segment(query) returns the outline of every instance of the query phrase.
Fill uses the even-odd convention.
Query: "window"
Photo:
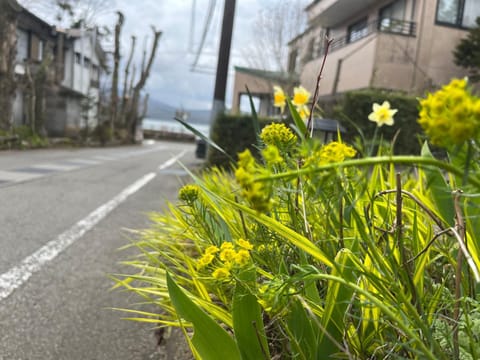
[[[289,55],[288,64],[288,72],[293,73],[296,71],[297,63],[298,52],[296,49],[292,49]]]
[[[76,52],[75,55],[75,63],[80,65],[82,62],[82,57],[80,53]]]
[[[438,0],[436,18],[437,23],[459,27],[463,27],[467,28],[474,27],[476,23],[476,18],[480,16],[480,0]]]
[[[398,0],[380,9],[379,16],[380,21],[379,24],[380,30],[387,30],[391,28],[395,25],[399,23],[399,20],[403,21],[405,13],[405,0]]]
[[[363,19],[355,23],[348,28],[347,41],[347,43],[353,42],[358,40],[368,35],[368,27],[367,18],[363,18]]]
[[[90,66],[90,59],[86,57],[84,59],[84,67],[89,68]]]
[[[38,43],[38,54],[37,59],[38,61],[42,61],[43,59],[44,46],[44,42],[41,40],[39,40]]]

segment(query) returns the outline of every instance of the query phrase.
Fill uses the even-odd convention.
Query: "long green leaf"
[[[431,167],[425,167],[424,171],[427,178],[427,183],[430,190],[438,212],[444,221],[453,227],[455,214],[453,200],[451,193],[452,189],[448,186],[440,169]],[[422,157],[430,158],[434,158],[426,142],[424,143],[421,153]]]
[[[236,284],[233,300],[233,319],[235,336],[243,359],[257,360],[270,358],[268,349],[268,345],[260,307],[255,296],[251,292],[247,286],[255,286],[256,282],[256,273],[253,267],[239,274],[239,280]]]
[[[298,113],[295,107],[291,102],[291,100],[287,98],[287,103],[292,117],[295,125],[294,129],[296,130],[297,134],[300,138],[300,139],[304,140],[307,133],[307,128],[304,121],[302,119]]]
[[[222,148],[207,136],[202,133],[184,121],[176,117],[174,119],[180,123],[186,128],[203,140],[209,145],[228,157],[229,160],[233,162],[234,161],[230,155]]]
[[[248,93],[251,111],[252,117],[252,123],[255,134],[257,141],[257,145],[260,145],[260,125],[258,120],[258,116],[253,102],[253,99],[248,87],[246,86],[247,93]]]
[[[241,358],[239,350],[235,342],[225,330],[192,301],[188,296],[175,282],[167,272],[167,284],[170,298],[177,312],[178,316],[192,323],[194,328],[194,334],[191,340],[192,345],[201,358],[206,360],[225,359],[240,360]]]

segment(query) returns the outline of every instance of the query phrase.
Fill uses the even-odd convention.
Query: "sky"
[[[127,59],[132,35],[137,36],[137,44],[135,59],[138,68],[141,62],[142,50],[146,42],[148,49],[153,37],[151,25],[162,31],[156,57],[145,90],[151,98],[177,108],[208,110],[211,109],[214,88],[217,57],[223,12],[224,0],[109,0],[114,6],[97,14],[96,22],[113,28],[117,18],[116,11],[121,10],[125,17],[121,40],[121,52],[123,59]],[[248,66],[245,49],[255,38],[253,27],[257,13],[270,5],[283,0],[237,0],[231,51],[226,103],[227,108],[231,106],[233,82],[233,66]],[[213,14],[210,18],[210,26],[195,71],[191,71],[201,39],[210,2],[216,3]],[[37,11],[44,12],[38,15],[51,23],[55,23],[53,12],[44,6]],[[23,0],[24,5],[29,4],[34,7],[44,0]],[[194,21],[192,23],[192,9],[195,3]],[[88,3],[95,0],[81,0]],[[123,74],[123,66],[119,72]]]

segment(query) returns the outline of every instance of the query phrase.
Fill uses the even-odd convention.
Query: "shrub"
[[[368,115],[372,110],[372,104],[376,102],[381,103],[385,100],[389,101],[393,108],[398,109],[398,114],[395,119],[396,123],[396,127],[383,127],[382,132],[385,139],[393,139],[396,132],[400,131],[395,143],[395,153],[400,154],[419,154],[422,142],[421,138],[423,133],[417,122],[418,114],[418,100],[414,97],[400,93],[383,91],[371,89],[371,90],[352,91],[345,94],[333,112],[333,117],[338,119],[347,130],[345,137],[347,141],[353,142],[354,137],[359,135],[358,127],[363,134],[366,143],[373,138],[375,127],[368,119]]]
[[[215,120],[212,126],[211,137],[212,141],[218,145],[234,160],[238,153],[246,149],[248,149],[258,156],[258,151],[255,146],[257,142],[254,125],[254,121],[252,115],[238,115],[220,114]],[[208,165],[226,167],[230,166],[230,160],[228,156],[212,148],[209,148],[207,160]],[[261,129],[273,120],[265,117],[257,120]]]

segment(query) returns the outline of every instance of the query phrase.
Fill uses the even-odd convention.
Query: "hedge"
[[[258,150],[255,145],[257,142],[253,123],[253,119],[251,115],[238,115],[220,114],[215,120],[212,126],[211,135],[211,139],[236,161],[237,154],[248,148],[254,155],[258,156]],[[227,156],[209,146],[207,158],[207,164],[210,166],[229,167],[230,162]],[[274,121],[278,121],[278,119],[268,118],[259,118],[260,129]]]
[[[372,105],[374,102],[381,104],[386,100],[390,102],[392,108],[399,110],[394,118],[396,123],[392,126],[385,126],[381,127],[379,132],[385,140],[390,141],[394,138],[396,131],[401,130],[395,142],[394,154],[419,154],[423,135],[422,129],[417,122],[418,116],[418,100],[414,97],[402,93],[377,90],[366,90],[354,91],[346,93],[340,101],[331,115],[340,121],[347,131],[345,138],[348,142],[353,142],[355,137],[360,136],[356,126],[360,128],[367,142],[373,137],[376,125],[372,122],[368,120],[368,116],[372,111]]]

